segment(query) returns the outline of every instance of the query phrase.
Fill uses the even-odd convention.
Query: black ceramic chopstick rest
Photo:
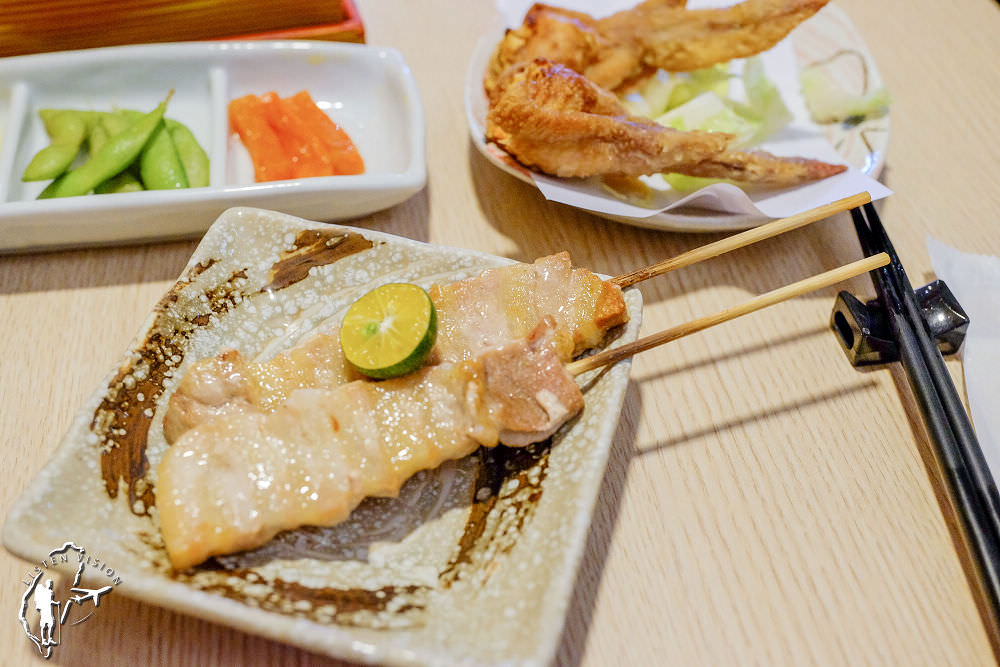
[[[830,323],[852,365],[859,366],[889,363],[899,360],[898,348],[890,330],[885,310],[878,300],[863,302],[848,292],[842,290],[838,295],[831,316]],[[923,319],[942,354],[952,354],[958,351],[964,339],[970,319],[944,281],[936,280],[914,291]]]

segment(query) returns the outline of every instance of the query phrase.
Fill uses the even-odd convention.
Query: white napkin
[[[597,179],[563,179],[532,173],[533,180],[547,199],[607,215],[636,218],[645,218],[683,206],[694,206],[733,214],[774,218],[785,217],[867,190],[875,201],[891,194],[891,190],[854,167],[849,167],[846,172],[820,181],[791,188],[749,194],[737,187],[726,184],[714,184],[682,196],[671,190],[660,191],[649,206],[634,205],[607,192]],[[762,55],[765,71],[777,86],[794,119],[788,126],[758,147],[777,155],[792,156],[800,155],[838,164],[846,163],[812,121],[801,97],[793,47],[787,39]],[[638,0],[555,0],[550,3],[601,17],[635,5]],[[508,26],[520,25],[533,0],[496,0],[498,10]],[[687,5],[691,8],[733,5],[735,0],[692,0]]]
[[[939,279],[944,280],[970,318],[970,324],[960,353],[963,364],[966,391],[975,430],[986,460],[995,479],[1000,481],[1000,353],[1000,258],[961,252],[929,236],[927,246],[935,273]]]

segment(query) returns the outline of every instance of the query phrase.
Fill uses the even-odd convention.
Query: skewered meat
[[[601,343],[609,329],[627,322],[628,316],[620,288],[585,269],[573,269],[569,253],[561,253],[537,259],[533,264],[519,264],[486,270],[474,278],[431,287],[430,294],[438,313],[438,339],[435,353],[442,361],[455,361],[475,358],[483,351],[527,336],[545,316],[552,316],[556,327],[554,334],[560,358],[566,361]]]
[[[477,358],[484,350],[526,337],[548,314],[556,324],[553,335],[560,358],[564,361],[600,344],[609,328],[625,323],[628,318],[620,288],[583,269],[573,269],[568,252],[538,259],[532,264],[519,264],[487,270],[473,278],[431,288],[430,293],[438,313],[438,336],[432,363],[455,362]],[[337,331],[319,333],[268,362],[250,363],[234,349],[196,363],[182,378],[172,396],[163,423],[165,438],[171,443],[195,425],[224,414],[266,410],[283,402],[293,390],[304,388],[331,388],[360,378],[343,359]]]
[[[557,355],[554,336],[555,322],[547,317],[527,339],[486,351],[474,360],[430,366],[408,376],[380,382],[355,381],[330,389],[297,389],[270,412],[255,407],[217,417],[186,431],[164,456],[158,468],[157,497],[162,534],[173,567],[182,569],[194,566],[209,557],[260,546],[279,531],[306,525],[330,526],[343,521],[365,496],[396,496],[403,482],[415,473],[468,454],[480,446],[523,445],[545,439],[584,407],[582,394]]]
[[[228,413],[242,413],[256,409],[267,409],[284,401],[293,390],[304,387],[323,388],[336,386],[361,378],[345,361],[341,351],[337,332],[315,334],[297,346],[278,354],[271,360],[259,363],[249,363],[238,350],[228,350],[214,357],[199,361],[186,373],[172,397],[162,425],[167,442],[173,442],[186,430],[206,420]]]

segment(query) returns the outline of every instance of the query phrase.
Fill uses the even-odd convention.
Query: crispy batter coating
[[[517,65],[542,58],[562,64],[579,72],[584,72],[588,64],[597,57],[598,46],[602,39],[596,30],[595,21],[587,14],[535,3],[528,11],[522,25],[516,29],[507,30],[488,64],[484,80],[484,86],[491,104],[496,102],[505,84],[505,79],[512,74]]]
[[[674,165],[698,163],[724,151],[732,136],[724,133],[683,132],[662,126],[645,119],[628,116],[616,97],[566,66],[539,59],[519,69],[487,116],[487,138],[496,142],[524,164],[561,177],[583,177],[596,174],[615,173],[637,175],[667,171]]]
[[[729,179],[774,188],[789,187],[812,181],[819,180],[844,172],[847,167],[843,165],[833,164],[807,158],[795,157],[778,157],[764,151],[726,151],[696,164],[679,166],[671,171],[692,176]]]
[[[643,68],[658,68],[673,72],[693,71],[738,58],[748,57],[769,49],[783,39],[789,32],[824,6],[828,0],[749,0],[731,7],[701,10],[684,10],[662,5],[651,8],[644,5],[612,15],[597,22],[597,31],[612,44],[631,44],[633,53],[637,52],[639,61],[629,73],[623,70],[614,73],[623,81],[640,73]],[[613,89],[619,86],[606,75],[606,84]],[[598,65],[591,64],[585,74],[589,76]]]
[[[785,187],[820,179],[844,171],[845,167],[802,158],[781,158],[762,152],[727,151],[732,135],[715,132],[684,132],[665,127],[646,119],[629,116],[613,94],[566,66],[539,59],[517,69],[487,116],[486,138],[495,142],[526,165],[560,177],[582,177],[611,174],[632,176],[668,172],[707,177],[725,178],[772,187]]]
[[[495,50],[484,78],[484,87],[491,102],[497,102],[510,69],[540,57],[565,65],[582,74],[599,86],[611,90],[625,88],[651,74],[658,68],[670,71],[689,71],[756,54],[772,47],[798,25],[824,6],[828,0],[749,0],[726,9],[688,10],[678,0],[650,0],[599,20],[586,14],[540,4],[532,5],[520,27],[508,31]]]

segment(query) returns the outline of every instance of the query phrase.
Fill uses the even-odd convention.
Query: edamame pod
[[[37,153],[26,167],[22,177],[23,182],[53,179],[66,172],[76,157],[84,140],[87,136],[92,117],[89,112],[72,110],[42,110],[40,114],[47,132],[51,138],[51,144]]]
[[[110,137],[109,133],[102,122],[99,121],[94,123],[90,131],[87,139],[89,152],[93,154],[100,150]]]
[[[188,127],[176,120],[166,119],[166,124],[178,153],[186,175],[189,187],[207,187],[210,183],[210,162],[208,156]]]
[[[143,183],[134,175],[130,169],[126,170],[115,176],[99,184],[94,190],[95,194],[101,194],[131,192],[144,190]]]
[[[82,195],[89,192],[102,182],[124,170],[139,154],[161,122],[169,100],[172,95],[172,90],[170,95],[150,113],[146,114],[121,133],[109,139],[88,161],[78,168],[67,173],[54,189],[52,196],[58,197]]]
[[[188,181],[180,157],[165,123],[161,121],[156,128],[142,151],[140,159],[140,173],[142,181],[146,188],[152,190],[175,189],[188,188]]]
[[[119,135],[140,119],[144,114],[140,113],[138,117],[128,115],[123,110],[101,113],[100,123],[111,138],[112,137]]]

